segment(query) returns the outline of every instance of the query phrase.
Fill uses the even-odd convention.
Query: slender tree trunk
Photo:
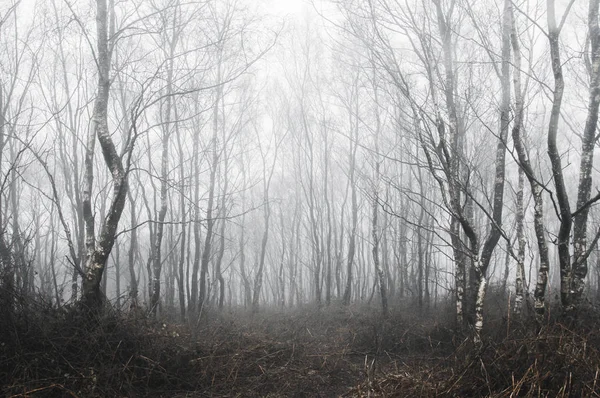
[[[148,225],[150,246],[151,249],[149,254],[146,259],[146,275],[144,275],[145,286],[144,287],[144,297],[146,297],[149,303],[152,291],[152,264],[153,256],[152,251],[155,249],[151,242],[154,242],[154,225],[151,221]],[[146,193],[145,185],[141,184],[140,187],[142,198],[143,203],[146,210],[148,220],[153,220],[153,213],[150,206]],[[148,160],[152,157],[148,154]],[[139,181],[139,174],[138,179]]]
[[[228,176],[228,159],[227,152],[225,149],[224,154],[224,158],[223,177],[224,183],[221,195],[221,209],[222,219],[220,223],[219,239],[220,243],[215,264],[215,272],[217,280],[219,284],[219,294],[217,306],[219,310],[223,309],[225,294],[225,282],[222,273],[222,262],[225,250],[225,231],[226,227],[227,205]]]
[[[314,179],[315,179],[314,164],[314,151],[312,139],[305,119],[304,117],[305,131],[307,136],[309,163],[309,183],[308,190],[304,189],[304,193],[308,200],[308,207],[311,227],[310,231],[313,245],[313,264],[314,270],[313,274],[314,292],[316,303],[320,307],[322,303],[321,280],[322,264],[323,254],[322,256],[323,247],[322,249],[321,235],[319,229],[319,223],[316,211]]]
[[[450,232],[456,270],[455,280],[456,286],[456,312],[457,324],[462,326],[465,320],[465,306],[467,302],[467,273],[466,264],[473,259],[466,255],[466,248],[461,238],[461,225],[465,231],[469,227],[465,218],[462,213],[462,203],[461,198],[463,189],[460,183],[460,158],[463,148],[462,132],[459,125],[455,100],[455,91],[456,79],[454,67],[454,53],[452,47],[452,30],[447,19],[451,15],[446,15],[442,9],[442,5],[439,0],[435,0],[436,14],[442,43],[444,71],[444,93],[449,122],[448,138],[446,136],[445,125],[438,111],[436,123],[440,139],[438,156],[445,165],[449,196],[449,209],[452,213],[450,224]],[[431,70],[429,80],[433,90],[433,76]],[[472,242],[470,251],[477,250],[477,245]]]
[[[381,131],[380,108],[376,78],[374,75],[373,80],[374,102],[375,109],[374,109],[376,124],[374,136],[375,143],[374,166],[373,201],[372,208],[372,232],[373,246],[372,250],[375,272],[375,277],[379,287],[382,306],[382,313],[384,318],[389,317],[387,287],[384,272],[380,263],[379,251],[380,241],[380,232],[378,222],[378,217],[380,201],[381,162],[379,151],[379,136]]]
[[[215,190],[216,174],[220,157],[220,151],[218,146],[219,138],[218,134],[219,130],[219,109],[221,101],[222,91],[222,86],[216,87],[216,94],[213,111],[213,126],[212,149],[212,161],[210,167],[210,172],[209,193],[206,216],[207,223],[207,227],[200,267],[200,288],[198,302],[198,311],[202,311],[207,295],[207,279],[208,267],[212,252],[212,248],[213,232],[215,221],[213,217]],[[217,82],[221,82],[221,54],[219,54],[219,58],[217,66]]]
[[[52,284],[54,289],[54,293],[57,307],[61,307],[62,301],[60,295],[58,286],[56,269],[55,265],[56,261],[55,262],[56,255],[55,257],[56,251],[56,235],[53,230],[51,233],[50,256],[50,265],[52,276]],[[51,212],[50,219],[53,220],[53,211],[55,206],[52,206]],[[37,216],[36,221],[37,223]]]
[[[225,295],[225,281],[222,272],[222,262],[225,250],[225,238],[227,214],[227,203],[229,184],[229,152],[227,148],[227,137],[226,130],[222,128],[223,132],[222,136],[223,144],[223,166],[221,170],[222,173],[221,178],[223,182],[223,186],[221,192],[220,214],[222,215],[222,219],[220,223],[219,239],[220,243],[215,264],[215,273],[219,286],[219,293],[217,305],[219,310],[223,310]],[[224,98],[221,95],[221,106],[224,113],[225,109]]]
[[[287,242],[285,234],[284,214],[280,206],[280,221],[281,243],[282,247],[281,254],[278,279],[280,291],[280,299],[279,304],[283,309],[286,305],[286,296],[285,273],[285,261],[287,249]]]
[[[416,241],[417,248],[416,252],[417,258],[417,268],[416,289],[419,309],[423,309],[424,289],[424,275],[425,259],[426,255],[423,243],[423,240],[426,206],[426,193],[424,187],[422,174],[420,169],[417,170],[418,176],[418,181],[420,189],[419,212],[418,225],[416,226],[417,242]]]
[[[253,313],[258,312],[260,295],[263,283],[266,252],[269,235],[271,211],[270,196],[270,189],[272,178],[274,174],[277,158],[279,145],[277,144],[275,148],[275,152],[273,161],[269,171],[267,171],[266,156],[261,145],[260,149],[263,163],[263,184],[264,216],[264,229],[261,243],[258,270],[255,276],[252,303],[252,309]],[[261,138],[257,137],[259,141],[259,143]]]
[[[94,106],[92,126],[87,140],[85,164],[86,183],[84,187],[83,204],[84,217],[86,226],[86,239],[87,263],[83,285],[84,304],[91,309],[99,308],[102,303],[102,298],[100,292],[100,284],[107,260],[114,243],[119,220],[123,211],[128,190],[127,175],[108,129],[107,113],[110,85],[109,73],[110,69],[110,54],[108,46],[108,9],[106,0],[97,0],[97,38],[98,90]],[[112,175],[113,193],[111,204],[102,228],[100,239],[96,245],[94,216],[92,208],[92,203],[94,143],[97,137],[104,156],[105,163]],[[112,23],[110,38],[114,37]],[[111,0],[111,13],[114,8],[113,0]]]
[[[174,56],[178,40],[178,8],[175,7],[171,23],[170,30],[166,26],[165,32],[172,31],[172,37],[167,37],[168,48],[164,52],[167,59],[167,73],[165,99],[161,106],[162,112],[164,105],[164,113],[161,112],[162,141],[160,184],[160,207],[156,226],[155,241],[153,242],[154,250],[152,251],[153,265],[152,292],[150,306],[153,315],[156,316],[160,300],[161,284],[161,276],[163,260],[162,255],[162,245],[164,230],[164,224],[168,208],[168,177],[170,169],[169,162],[169,154],[170,140],[172,125],[173,97]]]
[[[570,237],[572,225],[572,218],[569,200],[564,180],[561,155],[557,145],[558,126],[564,89],[564,83],[559,45],[560,27],[557,25],[554,0],[547,0],[548,38],[549,42],[551,63],[555,84],[553,93],[547,140],[548,146],[548,153],[550,160],[560,216],[560,226],[557,238],[557,243],[561,280],[561,301],[565,309],[570,308],[570,286],[571,276]]]
[[[493,252],[501,236],[502,231],[505,176],[505,162],[506,144],[508,135],[510,115],[510,52],[511,48],[510,37],[512,29],[512,0],[505,0],[503,15],[502,38],[502,54],[501,75],[502,97],[500,113],[500,132],[496,148],[495,173],[492,218],[490,222],[490,232],[483,246],[480,261],[475,260],[475,275],[477,279],[477,296],[475,312],[475,325],[476,339],[481,333],[484,321],[483,308],[487,284],[487,272]]]
[[[381,299],[383,315],[386,319],[389,315],[387,291],[384,273],[380,265],[379,250],[379,240],[380,242],[379,233],[378,218],[379,196],[378,190],[380,170],[380,163],[376,159],[375,170],[376,177],[375,178],[372,211],[372,233],[373,245],[372,252],[377,281],[379,287]]]
[[[199,280],[198,276],[200,268],[201,254],[201,225],[200,221],[201,215],[201,210],[199,205],[200,195],[200,182],[199,178],[200,174],[200,133],[199,120],[194,124],[193,147],[193,171],[194,191],[193,195],[194,205],[193,225],[194,245],[194,255],[192,267],[191,288],[188,310],[188,314],[195,314],[199,308],[197,307],[198,299],[198,284]],[[194,111],[197,116],[200,112],[199,107],[199,98],[196,98]]]
[[[187,225],[186,196],[186,181],[184,155],[184,150],[179,125],[177,122],[175,125],[176,136],[179,154],[179,168],[180,176],[179,187],[180,193],[179,197],[181,217],[181,236],[179,258],[177,269],[178,291],[180,314],[182,321],[185,320],[186,314],[185,289],[185,284],[184,269],[186,257],[186,248],[188,244],[187,239]],[[175,117],[177,121],[179,118],[177,108],[175,108]]]
[[[130,244],[128,254],[128,266],[130,278],[130,291],[129,295],[131,301],[130,305],[134,308],[138,306],[138,282],[135,269],[136,254],[138,251],[137,220],[137,212],[134,199],[129,192],[131,228]]]
[[[350,137],[349,158],[349,181],[351,193],[351,202],[352,222],[349,240],[346,277],[347,277],[343,300],[343,305],[349,305],[352,297],[353,272],[355,252],[356,250],[356,239],[358,220],[357,188],[355,179],[356,159],[358,127],[358,120],[355,120],[355,125],[353,129],[353,133]],[[358,99],[355,99],[355,111],[358,107]],[[358,92],[354,94],[358,97]]]
[[[506,245],[505,253],[504,265],[501,294],[504,295],[508,295],[508,282],[510,271],[510,266],[511,260],[510,262],[511,256],[510,258],[511,242],[507,240]]]
[[[11,244],[13,253],[13,266],[17,282],[16,286],[23,294],[27,293],[27,287],[28,274],[27,265],[24,257],[25,253],[25,248],[21,236],[19,202],[17,199],[17,194],[19,187],[17,176],[17,169],[13,166],[10,173],[9,194],[10,205],[12,216],[12,240]],[[10,140],[10,148],[11,164],[17,165],[18,160],[14,144],[14,140]],[[16,133],[12,128],[11,135]]]
[[[120,250],[118,242],[115,246],[115,261],[114,265],[115,271],[115,278],[116,300],[116,304],[117,310],[121,310],[121,279],[120,256]]]
[[[382,236],[382,267],[384,271],[386,278],[386,285],[388,289],[388,298],[393,299],[395,292],[395,288],[392,275],[390,268],[390,261],[389,236],[389,221],[388,212],[384,211],[383,215]],[[385,200],[385,204],[389,204],[389,192],[390,184],[386,184]]]
[[[340,207],[339,228],[339,235],[336,239],[336,276],[335,274],[336,282],[336,286],[337,294],[338,298],[343,299],[343,293],[342,278],[344,270],[343,269],[343,261],[345,230],[345,212],[348,200],[348,196],[350,185],[350,179],[348,179],[345,188],[344,199]]]
[[[512,131],[512,137],[518,156],[520,166],[529,182],[534,202],[534,227],[540,260],[537,276],[536,288],[534,293],[535,303],[535,310],[539,320],[545,314],[545,295],[548,281],[549,261],[549,256],[544,223],[544,215],[543,192],[542,187],[535,175],[527,152],[524,146],[523,134],[522,129],[524,113],[524,107],[523,90],[521,86],[521,59],[520,48],[516,23],[512,22],[511,41],[514,60],[513,81],[515,96],[515,114]]]
[[[516,217],[517,239],[518,248],[517,259],[516,281],[515,284],[515,298],[514,311],[516,315],[521,314],[523,303],[525,296],[525,271],[524,266],[526,243],[524,233],[524,217],[525,213],[524,202],[524,172],[521,166],[518,171],[517,211]],[[521,73],[517,69],[514,74]]]
[[[239,243],[240,259],[240,273],[242,278],[243,290],[244,306],[247,307],[251,305],[252,297],[252,290],[246,268],[246,253],[245,248],[246,244],[245,237],[245,211],[246,199],[245,188],[247,184],[245,166],[243,159],[243,155],[242,153],[241,164],[243,183],[243,189],[241,202],[242,210],[242,215],[240,225]]]
[[[409,265],[408,258],[408,245],[407,226],[405,221],[408,211],[407,200],[403,198],[402,202],[403,219],[398,219],[399,227],[398,229],[399,233],[398,239],[399,239],[398,247],[399,245],[399,254],[398,265],[400,269],[400,297],[402,298],[407,295],[408,275],[408,269]],[[462,299],[457,301],[457,303],[462,303]]]
[[[296,197],[293,220],[292,221],[290,243],[289,265],[290,271],[290,284],[288,305],[292,307],[295,299],[298,305],[300,302],[299,298],[298,265],[298,259],[300,248],[300,222],[301,206],[299,202],[299,196]]]
[[[170,134],[165,130],[169,129],[169,117],[165,120],[162,142],[161,169],[160,194],[160,207],[155,229],[154,241],[152,242],[153,248],[151,252],[152,262],[152,280],[151,289],[150,308],[154,316],[156,316],[160,299],[162,262],[163,264],[162,251],[162,243],[164,231],[164,224],[168,207],[167,180],[169,169],[168,158],[169,138]],[[169,103],[166,108],[171,108]],[[167,100],[170,103],[170,95]],[[170,114],[170,110],[166,111]]]
[[[579,183],[576,214],[574,218],[573,236],[574,254],[572,282],[571,292],[573,296],[571,302],[574,312],[580,306],[584,288],[584,280],[588,272],[588,264],[587,259],[589,255],[588,251],[587,232],[588,216],[590,206],[589,202],[592,185],[592,172],[595,143],[597,139],[596,135],[600,100],[600,29],[598,20],[599,6],[599,0],[590,0],[588,14],[588,29],[591,49],[588,70],[590,80],[588,112],[582,140]]]
[[[66,105],[67,117],[67,123],[57,118],[57,129],[59,133],[59,143],[63,141],[69,132],[71,139],[70,157],[66,156],[69,150],[65,142],[58,154],[63,162],[62,168],[65,179],[65,189],[70,198],[73,210],[73,215],[76,220],[74,227],[75,243],[71,238],[71,232],[67,231],[67,239],[73,247],[71,251],[71,259],[74,264],[71,277],[71,301],[76,303],[79,292],[78,278],[81,276],[80,269],[85,260],[85,230],[83,212],[82,194],[80,190],[80,168],[81,138],[78,134],[77,113],[74,109],[72,101],[67,101]],[[58,47],[65,97],[71,97],[72,93],[68,78],[69,63],[65,53],[64,44],[64,30],[58,29]],[[59,18],[55,0],[52,2],[55,19],[58,23]],[[73,159],[70,165],[66,158]],[[65,220],[63,226],[67,225]],[[63,211],[59,209],[60,214]],[[66,129],[62,128],[66,125]]]
[[[433,226],[429,216],[428,218],[428,230],[426,234],[425,245],[425,253],[424,276],[424,297],[425,309],[428,310],[430,309],[431,298],[430,287],[430,273],[433,261],[432,257],[433,239]]]
[[[269,234],[269,228],[271,211],[268,196],[268,188],[266,188],[265,193],[264,216],[264,221],[265,225],[261,242],[260,252],[259,267],[255,277],[252,304],[252,310],[254,314],[259,311],[259,302],[262,286],[263,284],[266,250]]]
[[[325,291],[326,289],[325,298],[326,304],[328,307],[331,303],[332,293],[332,221],[332,213],[330,201],[329,188],[328,184],[329,180],[329,171],[330,157],[329,152],[331,148],[328,142],[328,132],[325,128],[324,135],[324,148],[325,152],[323,155],[324,166],[323,185],[324,192],[323,193],[326,210],[326,219],[327,225],[325,249],[326,253],[325,260],[326,271]]]

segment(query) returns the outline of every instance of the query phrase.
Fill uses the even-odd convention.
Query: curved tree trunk
[[[496,148],[495,175],[492,208],[492,218],[490,222],[490,232],[483,246],[479,263],[475,261],[475,273],[477,280],[477,297],[475,311],[475,329],[477,336],[480,336],[483,326],[484,319],[483,314],[483,308],[487,284],[487,272],[492,255],[502,234],[504,188],[505,182],[505,158],[510,116],[510,53],[511,49],[510,36],[512,29],[512,0],[505,0],[503,15],[502,38],[502,60],[500,76],[501,81],[502,95],[500,114],[500,131]]]
[[[512,137],[518,157],[520,167],[523,171],[529,182],[534,202],[534,227],[540,259],[534,296],[535,300],[535,310],[539,320],[545,312],[545,295],[548,281],[549,261],[549,255],[544,224],[544,210],[542,186],[536,177],[527,152],[525,148],[522,129],[524,114],[524,106],[523,91],[521,83],[521,61],[520,48],[516,26],[513,20],[511,32],[511,40],[514,61],[513,82],[515,94],[515,116],[512,129]]]
[[[573,296],[571,301],[574,311],[579,307],[584,289],[584,280],[588,272],[587,259],[589,255],[587,236],[587,227],[590,204],[590,196],[592,185],[592,172],[594,153],[594,148],[597,138],[596,134],[600,101],[600,29],[598,20],[599,6],[599,0],[590,0],[588,14],[588,28],[591,48],[588,69],[590,80],[588,112],[582,140],[579,185],[577,203],[577,209],[574,217],[573,236],[574,254],[573,258],[571,291]]]
[[[107,111],[110,87],[110,81],[109,74],[111,53],[108,46],[108,9],[106,0],[97,0],[97,35],[98,89],[94,107],[92,125],[87,140],[85,163],[85,183],[83,199],[83,206],[86,229],[86,243],[87,259],[85,275],[83,282],[83,301],[90,309],[99,308],[103,300],[100,290],[100,285],[107,260],[114,244],[118,224],[124,208],[128,188],[127,175],[108,129]],[[110,207],[103,225],[99,241],[96,243],[94,214],[92,207],[93,165],[95,142],[96,137],[99,141],[104,157],[104,161],[112,176],[113,191]],[[111,2],[111,12],[115,5]]]
[[[569,200],[564,180],[561,156],[557,144],[558,125],[560,116],[564,87],[564,83],[559,44],[559,37],[562,26],[557,25],[554,0],[547,0],[547,9],[548,35],[551,63],[555,85],[552,100],[552,106],[549,120],[547,141],[548,147],[548,153],[550,160],[560,216],[560,226],[557,238],[558,253],[561,278],[561,301],[564,307],[568,308],[570,304],[571,261],[570,254],[570,237],[572,225],[572,218]]]

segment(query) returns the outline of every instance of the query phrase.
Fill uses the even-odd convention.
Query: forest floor
[[[0,395],[11,397],[349,397],[386,396],[407,397],[530,396],[600,396],[600,324],[596,315],[571,329],[552,319],[537,335],[529,323],[516,322],[500,312],[490,314],[484,343],[477,347],[451,329],[451,307],[419,312],[406,305],[397,307],[386,321],[382,320],[378,307],[333,305],[326,308],[307,306],[288,311],[268,309],[253,315],[241,309],[207,313],[194,325],[154,321],[142,316],[112,313],[91,321],[77,311],[36,308],[7,313],[5,307],[0,309]]]
[[[204,355],[194,361],[211,382],[200,395],[292,397],[331,397],[360,394],[362,384],[373,380],[376,375],[395,369],[407,363],[415,365],[423,361],[425,353],[426,361],[452,351],[452,342],[442,342],[425,331],[436,327],[417,320],[410,321],[398,313],[383,323],[378,310],[372,307],[346,307],[338,305],[320,309],[310,306],[288,312],[272,310],[252,315],[243,313],[225,314],[200,328],[197,340],[204,349]]]

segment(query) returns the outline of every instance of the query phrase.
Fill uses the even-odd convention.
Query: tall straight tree
[[[222,42],[218,49],[217,60],[217,86],[215,90],[215,96],[212,120],[211,159],[210,168],[210,175],[208,201],[206,215],[206,233],[201,260],[200,269],[200,286],[197,311],[202,311],[207,297],[207,280],[208,268],[212,252],[214,227],[215,221],[213,214],[214,210],[216,180],[217,172],[222,152],[219,146],[220,111],[221,98],[223,94],[223,88],[221,83],[222,75],[222,63],[223,51]]]
[[[285,135],[278,137],[276,129],[280,127],[279,123],[274,123],[273,130],[273,135],[270,141],[270,145],[264,145],[260,137],[261,132],[255,127],[263,168],[262,172],[263,188],[263,209],[264,228],[261,242],[258,269],[255,277],[252,304],[252,308],[253,312],[257,312],[259,308],[259,302],[264,276],[265,260],[270,229],[271,210],[270,195],[271,184],[275,170],[280,146]],[[268,165],[268,158],[269,146],[273,146],[273,157],[271,165]]]
[[[372,205],[372,229],[371,233],[373,242],[372,252],[375,271],[375,276],[379,289],[382,307],[382,313],[385,318],[389,317],[387,288],[383,269],[380,260],[380,227],[378,223],[378,219],[380,203],[381,165],[381,158],[379,144],[382,126],[380,112],[380,108],[377,76],[373,76],[372,81],[374,104],[375,127],[374,134],[374,146],[373,163],[374,173]]]
[[[173,7],[161,13],[162,30],[164,34],[160,47],[163,51],[167,67],[167,74],[164,98],[160,103],[161,139],[162,146],[160,173],[160,207],[156,224],[155,239],[151,253],[152,259],[152,289],[150,307],[151,311],[156,315],[160,299],[161,283],[161,271],[163,262],[162,253],[162,245],[165,220],[168,208],[168,190],[169,156],[170,138],[173,131],[173,126],[177,121],[173,121],[174,107],[173,87],[175,54],[181,32],[184,26],[180,19],[181,10],[178,0]]]
[[[351,303],[353,279],[353,271],[355,264],[356,243],[358,223],[358,205],[356,179],[357,153],[358,145],[359,119],[359,93],[358,74],[353,80],[350,97],[346,105],[349,121],[349,140],[348,165],[349,169],[348,176],[348,182],[351,194],[351,226],[350,230],[346,270],[346,282],[343,297],[343,304],[348,305]]]

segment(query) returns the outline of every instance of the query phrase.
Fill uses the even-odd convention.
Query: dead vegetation
[[[567,323],[558,316],[549,317],[540,330],[533,321],[512,321],[506,316],[500,316],[490,321],[481,345],[475,346],[470,338],[453,339],[454,346],[447,356],[436,356],[436,350],[432,350],[417,361],[403,361],[399,358],[391,362],[379,373],[366,378],[344,396],[351,397],[558,397],[600,397],[600,315],[596,308],[589,307],[586,318]]]
[[[440,361],[433,361],[416,366],[409,364],[400,365],[395,369],[363,382],[346,395],[356,397],[368,396],[455,397],[591,397],[600,395],[599,375],[600,369],[600,356],[598,352],[598,331],[589,330],[587,335],[583,335],[557,323],[542,332],[540,336],[530,336],[523,338],[508,337],[497,343],[488,338],[482,348],[463,352],[465,347],[459,347],[455,355]]]
[[[427,315],[412,315],[408,308],[398,309],[384,322],[373,308],[335,305],[321,309],[306,307],[289,311],[269,310],[252,316],[242,309],[211,313],[192,325],[156,322],[138,315],[107,312],[98,319],[90,320],[74,309],[60,310],[36,302],[15,310],[1,309],[3,322],[0,337],[0,394],[10,397],[212,397],[292,397],[297,396],[394,397],[463,397],[470,396],[515,397],[552,396],[575,397],[600,395],[600,317],[594,315],[569,328],[558,319],[549,320],[537,336],[532,325],[508,320],[500,315],[491,321],[482,346],[476,347],[449,327],[449,320],[440,318],[448,309],[440,309]]]

